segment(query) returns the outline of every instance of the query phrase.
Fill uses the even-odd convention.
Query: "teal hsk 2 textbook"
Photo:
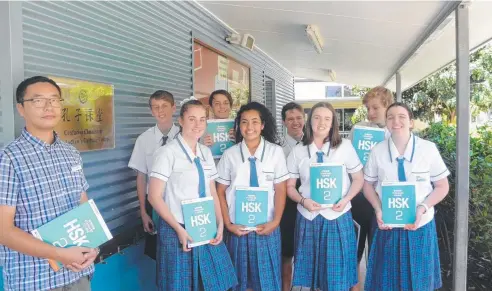
[[[207,133],[211,135],[213,142],[213,146],[211,147],[211,151],[214,158],[220,158],[225,150],[235,144],[229,138],[229,132],[234,126],[234,120],[230,119],[222,119],[220,120],[207,120]]]
[[[354,126],[353,136],[352,143],[362,164],[365,165],[367,161],[372,148],[378,143],[385,139],[385,133],[384,129],[378,128],[359,126]]]
[[[337,203],[342,198],[343,182],[344,165],[336,163],[312,163],[310,166],[310,181],[311,199],[319,204],[323,207],[331,207]]]
[[[206,244],[216,237],[217,233],[217,224],[215,212],[215,207],[213,197],[208,197],[185,200],[181,202],[182,206],[184,222],[186,231],[191,237],[193,241],[188,243],[188,247],[190,248]]]
[[[415,184],[411,182],[382,182],[382,194],[381,196],[383,223],[388,226],[393,227],[403,227],[407,224],[414,224],[416,217],[416,191]]]
[[[66,248],[76,246],[96,248],[113,238],[94,201],[91,200],[56,218],[31,232],[33,236],[45,242],[58,247]],[[63,267],[61,263],[49,260],[50,266],[56,271]]]
[[[268,215],[268,188],[258,187],[236,187],[235,196],[235,224],[241,225],[245,226],[244,230],[256,230],[256,226],[267,223]]]

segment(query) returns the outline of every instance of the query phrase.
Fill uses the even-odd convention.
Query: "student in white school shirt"
[[[356,124],[356,126],[360,126],[382,128],[385,130],[385,139],[390,137],[390,133],[386,127],[386,110],[394,101],[393,93],[388,89],[382,86],[377,86],[368,91],[364,96],[362,101],[367,110],[367,117],[368,121],[362,121]],[[353,219],[360,225],[357,257],[359,264],[363,256],[367,238],[369,250],[372,242],[372,236],[375,224],[374,210],[363,194],[361,193],[352,199],[352,211]],[[353,135],[354,127],[352,127],[349,136],[349,140],[353,141]],[[360,286],[357,285],[352,291],[358,291]]]
[[[282,277],[283,291],[287,291],[291,290],[292,272],[292,261],[294,253],[294,231],[297,212],[297,203],[293,202],[289,197],[286,197],[286,202],[280,225],[282,244]],[[301,143],[304,133],[305,122],[304,117],[305,115],[302,106],[294,102],[290,102],[283,106],[281,113],[282,119],[287,132],[286,133],[281,144],[286,158],[287,158],[291,151],[296,145]],[[299,179],[296,186],[297,190],[300,185]]]
[[[220,207],[216,192],[215,181],[217,173],[210,149],[197,141],[206,128],[206,120],[205,109],[201,102],[195,99],[184,100],[180,110],[179,122],[182,129],[177,138],[157,150],[155,154],[155,159],[152,169],[149,187],[149,201],[159,215],[158,236],[157,273],[158,289],[162,291],[175,290],[212,291],[225,291],[237,284],[237,280],[232,263],[222,239],[223,235],[223,221]],[[189,249],[187,243],[193,241],[185,229],[181,201],[206,197],[213,197],[217,223],[217,236],[208,244],[199,246]]]
[[[289,177],[282,148],[276,144],[278,140],[275,119],[265,106],[255,101],[241,106],[235,121],[236,140],[237,144],[225,151],[218,165],[219,176],[217,190],[227,231],[225,237],[225,241],[238,276],[239,285],[232,290],[238,291],[251,290],[260,291],[264,290],[273,291],[280,291],[282,287],[281,282],[281,246],[279,225],[285,204],[286,190],[285,182]],[[243,230],[244,226],[235,224],[235,190],[237,186],[257,186],[269,188],[267,223],[257,226],[257,230],[252,232]]]
[[[152,209],[146,198],[148,177],[152,168],[153,156],[155,150],[173,139],[179,133],[179,128],[173,122],[173,118],[176,108],[173,95],[165,90],[158,90],[151,95],[149,99],[149,105],[152,115],[156,121],[156,125],[148,129],[137,138],[128,166],[137,172],[137,193],[140,205],[140,211],[144,229],[146,234],[145,254],[155,260],[156,254],[156,236],[151,234],[155,232],[152,218]]]
[[[388,107],[386,115],[386,123],[391,134],[390,138],[376,145],[372,150],[364,170],[364,194],[375,210],[379,228],[375,230],[369,258],[365,287],[365,291],[388,290],[406,290],[419,291],[439,289],[442,285],[440,269],[439,254],[433,207],[447,196],[449,188],[447,177],[450,174],[435,144],[415,136],[411,131],[413,124],[413,114],[406,104],[398,102]],[[415,222],[402,228],[391,228],[384,225],[382,220],[381,199],[381,183],[385,181],[407,181],[416,183],[416,192],[417,212]]]
[[[302,145],[295,146],[287,160],[287,164],[290,175],[287,185],[287,193],[292,200],[298,203],[295,234],[296,248],[294,254],[294,272],[292,285],[312,288],[309,290],[348,290],[357,284],[356,237],[352,218],[350,200],[361,191],[363,183],[362,165],[350,141],[346,139],[342,139],[338,131],[338,123],[335,110],[332,105],[327,102],[319,102],[313,106],[307,118],[305,135]],[[342,199],[331,208],[323,208],[311,199],[310,178],[310,164],[324,162],[340,163],[345,165],[342,190]],[[296,190],[296,181],[299,177],[302,185]]]

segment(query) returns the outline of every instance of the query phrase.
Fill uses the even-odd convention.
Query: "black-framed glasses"
[[[65,99],[57,98],[34,98],[30,99],[26,99],[22,101],[25,102],[32,102],[33,106],[36,108],[44,108],[49,100],[50,105],[55,108],[60,108],[62,103],[64,100]]]

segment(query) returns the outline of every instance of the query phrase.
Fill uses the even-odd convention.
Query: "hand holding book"
[[[264,224],[256,226],[256,233],[259,235],[267,235],[271,234],[278,226],[280,224],[273,221],[271,221]]]
[[[215,238],[210,241],[210,244],[213,245],[217,245],[221,243],[223,239],[223,224],[219,224],[217,227],[217,233]]]
[[[184,252],[188,252],[192,250],[188,246],[188,242],[192,242],[193,241],[191,237],[186,230],[186,229],[180,226],[179,227],[177,231],[176,230],[180,243],[182,244],[182,248]]]
[[[84,247],[73,246],[75,247],[63,248],[56,248],[56,258],[52,259],[49,259],[50,266],[56,271],[60,268],[57,261],[69,269],[74,272],[79,272],[91,265],[98,255],[98,250]]]
[[[246,226],[237,224],[234,224],[230,223],[227,227],[228,231],[232,233],[237,236],[242,236],[250,233],[253,230],[245,230],[246,228]]]

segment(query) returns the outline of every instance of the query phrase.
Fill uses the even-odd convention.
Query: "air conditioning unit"
[[[321,54],[323,50],[324,45],[324,41],[319,31],[319,30],[318,26],[314,25],[308,25],[306,28],[306,33],[308,37],[315,49],[318,54]]]

